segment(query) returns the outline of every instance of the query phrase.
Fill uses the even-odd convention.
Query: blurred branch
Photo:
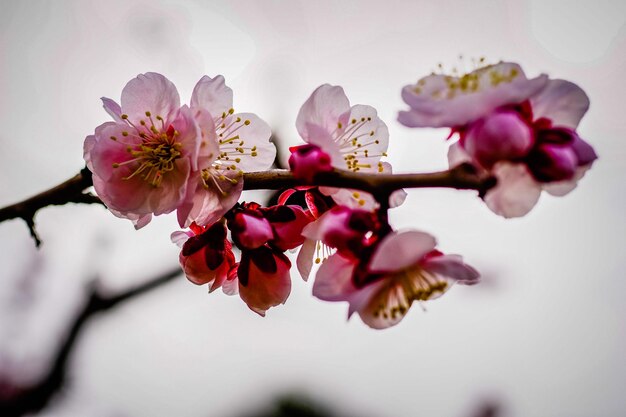
[[[76,317],[68,333],[62,342],[54,358],[52,366],[40,382],[33,386],[27,387],[0,387],[0,404],[0,416],[7,417],[17,417],[41,410],[46,407],[55,394],[64,387],[67,377],[68,360],[85,325],[93,316],[106,311],[120,304],[157,288],[181,275],[181,268],[176,268],[146,282],[120,293],[112,295],[102,294],[94,282],[89,287],[89,297],[84,307]]]
[[[404,188],[450,188],[472,190],[477,190],[481,198],[495,183],[495,178],[480,173],[470,164],[462,164],[449,170],[431,173],[395,174],[360,173],[338,170],[318,174],[314,185],[356,189],[372,193],[376,196],[389,195],[396,190]],[[0,209],[0,222],[15,218],[23,218],[38,246],[40,242],[35,229],[34,216],[39,209],[51,205],[62,205],[68,203],[103,204],[99,198],[84,191],[93,185],[91,172],[87,168],[83,168],[80,173],[65,182],[21,202]],[[311,185],[295,178],[289,170],[276,169],[267,171],[244,173],[244,189],[249,190],[267,189],[277,190],[291,188],[296,186]]]

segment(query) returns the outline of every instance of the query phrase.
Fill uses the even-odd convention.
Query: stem
[[[342,170],[320,173],[316,176],[315,184],[309,184],[302,180],[295,178],[289,170],[273,170],[244,173],[244,189],[249,190],[267,189],[278,190],[307,185],[326,186],[355,189],[371,193],[378,199],[387,199],[393,191],[404,188],[450,188],[472,190],[477,190],[481,198],[495,183],[495,178],[480,173],[470,164],[462,164],[449,170],[431,173],[393,174],[357,173]],[[100,199],[86,190],[93,185],[91,172],[85,167],[77,175],[50,189],[18,203],[0,209],[0,222],[20,217],[25,221],[38,246],[40,242],[35,229],[34,216],[39,209],[51,205],[63,205],[67,203],[102,204]]]

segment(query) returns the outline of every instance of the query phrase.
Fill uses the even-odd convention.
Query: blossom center
[[[385,319],[395,319],[398,315],[404,316],[414,301],[425,301],[443,294],[447,289],[449,285],[447,281],[427,272],[421,268],[417,267],[399,272],[395,278],[391,280],[389,284],[382,288],[374,299],[373,312],[374,317],[382,317]]]
[[[340,121],[337,125],[337,127],[331,134],[332,139],[339,145],[339,151],[343,156],[347,169],[354,172],[358,172],[362,169],[373,169],[371,161],[363,161],[363,159],[374,158],[379,158],[383,156],[388,156],[386,152],[375,153],[379,150],[370,151],[372,147],[378,148],[380,141],[374,137],[377,132],[367,125],[372,123],[372,117],[362,117],[358,120],[355,118],[351,119],[346,127]],[[377,166],[379,172],[383,171],[383,164],[378,161]]]
[[[175,161],[182,156],[182,145],[178,140],[179,133],[171,124],[165,129],[165,122],[161,116],[156,116],[156,120],[160,122],[160,127],[155,124],[150,111],[145,112],[150,125],[142,118],[139,127],[129,120],[127,114],[120,117],[132,128],[131,132],[127,131],[122,132],[123,137],[130,136],[141,139],[140,143],[127,145],[127,151],[132,158],[123,162],[113,163],[113,169],[125,165],[132,165],[131,173],[122,179],[126,180],[139,176],[156,188],[160,186],[166,173],[173,171],[175,167]],[[111,136],[111,140],[119,140],[116,136]]]

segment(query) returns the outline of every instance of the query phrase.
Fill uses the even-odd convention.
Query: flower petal
[[[500,162],[494,165],[493,173],[497,180],[496,186],[488,191],[484,199],[488,207],[495,213],[506,218],[520,217],[525,215],[536,205],[541,193],[541,186],[532,176],[524,164],[517,164],[506,162]]]
[[[422,268],[430,272],[467,285],[472,285],[478,283],[480,279],[480,274],[472,267],[464,263],[462,257],[459,255],[442,255],[438,256],[429,257],[421,263]]]
[[[103,103],[103,107],[108,114],[113,118],[115,122],[120,123],[125,123],[121,117],[122,112],[119,104],[113,100],[105,97],[102,97],[101,99]]]
[[[318,271],[314,282],[312,294],[318,298],[327,301],[347,301],[354,292],[358,291],[352,281],[352,275],[355,265],[353,262],[336,253],[331,256],[323,262]]]
[[[324,84],[317,88],[305,102],[299,112],[296,121],[296,126],[299,133],[304,140],[308,142],[315,133],[310,130],[312,125],[322,127],[324,132],[332,132],[337,128],[337,124],[341,115],[350,109],[349,101],[342,88],[338,86],[332,86],[328,84]]]
[[[224,77],[220,74],[213,78],[205,75],[198,82],[194,88],[191,99],[190,106],[193,108],[201,108],[206,110],[215,118],[222,116],[222,114],[228,114],[229,110],[233,107],[233,93],[232,89],[226,86]]]
[[[296,262],[297,267],[300,274],[304,281],[307,281],[310,275],[312,269],[313,263],[313,258],[315,255],[317,245],[317,241],[309,239],[306,239],[302,245],[298,254]]]
[[[472,159],[470,155],[464,150],[460,143],[461,142],[456,142],[449,147],[447,156],[448,158],[449,167],[451,168],[455,167],[464,163],[471,163]]]
[[[374,273],[381,272],[398,271],[409,267],[418,263],[423,257],[434,249],[436,245],[436,240],[432,235],[422,232],[412,230],[404,232],[394,232],[389,234],[380,242],[373,255],[369,265],[368,269]]]
[[[128,115],[129,120],[137,125],[144,119],[149,125],[149,121],[145,113],[147,111],[151,112],[152,117],[161,116],[167,124],[172,119],[180,107],[180,100],[179,95],[174,84],[162,75],[157,73],[149,72],[144,74],[141,74],[127,83],[122,92],[121,99],[121,109],[124,114]]]
[[[405,86],[402,91],[402,98],[410,106],[410,110],[399,112],[398,121],[408,127],[451,127],[460,126],[487,115],[500,106],[520,103],[542,90],[548,81],[547,74],[531,79],[527,79],[521,67],[514,63],[502,62],[497,64],[483,67],[460,78],[438,74],[434,74],[423,78],[416,84]]]
[[[249,172],[265,170],[271,167],[274,162],[276,155],[276,148],[270,139],[272,133],[270,127],[266,122],[256,115],[252,113],[240,113],[232,115],[223,122],[228,126],[233,117],[236,121],[239,117],[243,122],[237,129],[235,133],[240,137],[237,141],[238,145],[244,152],[235,153],[227,162],[235,165],[244,172]],[[219,149],[224,152],[226,148],[233,148],[227,144],[222,144]],[[224,135],[221,139],[224,140],[233,135]],[[239,163],[234,159],[239,158]]]
[[[556,79],[558,80],[550,80],[545,89],[542,90],[531,98],[531,103],[533,111],[533,115],[535,119],[546,118],[551,120],[553,126],[568,127],[574,129],[577,127],[581,119],[588,109],[590,104],[589,99],[585,92],[575,84],[564,80]]]

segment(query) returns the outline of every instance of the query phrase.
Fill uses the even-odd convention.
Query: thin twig
[[[66,382],[68,364],[68,360],[85,325],[93,316],[110,309],[120,304],[157,288],[183,274],[180,268],[176,268],[146,282],[123,292],[113,295],[103,295],[94,284],[90,285],[88,301],[74,320],[65,338],[58,349],[51,367],[45,376],[35,385],[28,387],[14,387],[12,394],[5,397],[0,396],[0,415],[4,417],[18,417],[41,410],[46,407],[55,394],[63,388]]]

